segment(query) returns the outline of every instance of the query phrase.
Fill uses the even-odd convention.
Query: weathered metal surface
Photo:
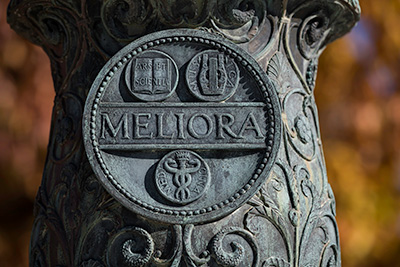
[[[150,34],[128,45],[109,60],[96,79],[88,95],[85,108],[83,134],[89,161],[96,174],[111,194],[129,209],[146,217],[168,223],[204,223],[226,216],[252,197],[260,188],[269,175],[279,149],[281,120],[279,103],[274,85],[254,59],[241,49],[218,36],[195,30],[169,30]]]
[[[319,54],[327,44],[350,30],[359,17],[359,6],[357,0],[295,0],[281,1],[247,0],[243,1],[167,0],[154,1],[142,0],[39,0],[19,0],[10,2],[8,19],[15,30],[44,48],[51,60],[56,94],[48,156],[41,187],[38,192],[30,254],[31,266],[308,266],[340,266],[339,238],[335,218],[335,201],[327,179],[313,93]],[[196,28],[194,35],[219,43],[227,49],[215,49],[212,44],[175,40],[143,49],[124,62],[124,57],[160,33],[139,40],[130,47],[130,43],[147,34],[173,28]],[[278,123],[272,137],[273,150],[279,147],[276,156],[262,157],[269,145],[267,130],[271,129],[270,111]],[[95,156],[97,145],[105,166],[114,168],[107,173]],[[248,133],[254,138],[243,147],[242,138]],[[112,184],[107,176],[116,176],[123,185]],[[102,78],[110,77],[96,101],[102,82]],[[256,186],[246,187],[257,173]],[[89,159],[86,155],[82,133],[90,135],[85,137]],[[179,43],[186,44],[172,52],[169,48]],[[234,166],[222,172],[217,166]],[[262,87],[257,76],[268,89],[257,92]],[[239,197],[227,205],[232,194]],[[234,53],[241,56],[246,64],[234,57]],[[269,107],[264,93],[272,99]],[[83,118],[85,101],[89,107]],[[228,181],[220,188],[215,187],[222,181]],[[126,192],[138,199],[132,202]],[[172,214],[163,214],[162,209],[169,210]],[[259,175],[256,169],[265,164]],[[254,61],[237,47],[254,57]],[[103,183],[113,196],[104,190]]]

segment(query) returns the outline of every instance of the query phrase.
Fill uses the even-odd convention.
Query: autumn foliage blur
[[[377,1],[373,0],[362,0],[362,20],[350,34],[328,46],[320,60],[316,94],[329,179],[335,193],[337,202],[337,218],[341,235],[342,263],[344,267],[400,266],[400,26],[400,0]],[[33,203],[41,178],[46,153],[54,94],[50,72],[49,60],[42,50],[16,35],[8,26],[5,19],[7,1],[0,1],[0,266],[27,266],[30,232],[33,219]]]

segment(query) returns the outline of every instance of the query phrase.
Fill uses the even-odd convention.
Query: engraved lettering
[[[151,81],[152,79],[152,59],[150,58],[138,58],[135,62],[134,81],[133,90],[135,93],[142,94],[147,94],[151,95],[153,93]]]
[[[196,76],[197,75],[196,71],[195,71],[191,69],[189,69],[188,72],[189,75],[192,76]],[[195,82],[197,81],[193,81],[191,82]]]
[[[260,139],[264,138],[264,136],[261,131],[260,127],[252,112],[250,112],[244,122],[240,131],[238,135],[240,138],[244,138],[244,132],[247,131],[255,131],[256,135],[255,138]]]
[[[223,132],[224,132],[233,138],[238,138],[238,136],[232,131],[231,127],[234,123],[235,122],[235,118],[232,114],[226,113],[222,113],[224,114],[215,114],[215,115],[217,122],[217,139],[225,139]],[[224,119],[225,117],[225,121]]]
[[[156,113],[157,127],[157,136],[155,137],[159,138],[170,139],[174,138],[174,133],[173,133],[169,135],[168,136],[165,132],[164,134],[164,126],[163,128],[164,122],[164,113],[158,113],[157,115]]]
[[[112,137],[116,138],[118,133],[122,128],[122,135],[124,139],[129,139],[128,126],[128,114],[126,113],[122,115],[116,127],[114,127],[107,113],[102,113],[101,115],[102,119],[101,134],[101,138],[104,139],[106,138],[106,132],[108,132]],[[105,129],[108,128],[108,131]]]
[[[208,137],[212,132],[213,130],[213,126],[211,118],[205,114],[201,113],[197,113],[199,114],[195,114],[189,119],[188,124],[188,130],[189,134],[195,138],[199,139]],[[204,134],[199,131],[204,129],[199,129],[204,127],[201,126],[206,126],[206,130]],[[200,122],[203,121],[203,123]]]
[[[202,140],[206,140],[210,144],[219,143],[223,140],[230,140],[237,144],[244,142],[259,143],[264,137],[265,121],[257,121],[258,116],[257,111],[245,111],[243,110],[231,113],[222,108],[220,112],[204,108],[195,113],[190,110],[182,110],[182,112],[166,111],[159,109],[148,112],[130,112],[128,108],[119,116],[110,116],[114,111],[110,110],[101,114],[100,138],[103,144],[138,144],[138,140],[150,139],[161,144],[166,140],[176,140],[177,144],[183,144],[195,139]],[[107,140],[108,136],[117,140]]]
[[[154,66],[153,73],[153,92],[156,94],[168,93],[171,89],[171,77],[170,66],[170,62],[168,59],[160,58],[154,58],[153,61]]]
[[[131,94],[137,98],[144,101],[161,101],[167,99],[175,91],[178,80],[178,70],[176,64],[172,58],[163,52],[157,51],[148,51],[133,59],[127,66],[127,70],[125,76],[125,82]]]
[[[133,114],[134,120],[134,137],[138,139],[151,139],[153,138],[153,134],[152,132],[145,134],[147,133],[141,133],[140,129],[147,129],[149,124],[147,121],[152,117],[151,113],[141,113],[137,114]],[[142,118],[147,122],[141,122],[141,118]]]
[[[186,139],[184,132],[184,113],[178,113],[174,115],[177,117],[177,128],[178,132],[177,137],[179,139]]]
[[[151,59],[143,58],[144,59],[139,59],[136,61],[136,65],[135,69],[138,70],[151,70],[152,68]],[[143,61],[146,60],[147,60],[147,62]]]

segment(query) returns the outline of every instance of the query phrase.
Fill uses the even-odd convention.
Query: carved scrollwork
[[[136,267],[143,266],[148,263],[153,255],[154,251],[154,242],[151,236],[148,232],[141,228],[137,227],[132,227],[123,229],[116,234],[110,241],[108,248],[107,257],[109,266],[123,266]]]
[[[114,39],[122,42],[132,40],[136,37],[141,36],[145,33],[154,16],[154,9],[149,0],[109,0],[103,2],[101,10],[101,17],[107,31]]]
[[[237,43],[242,43],[250,41],[259,31],[259,26],[265,18],[267,12],[266,8],[265,1],[253,0],[240,0],[230,1],[224,0],[218,5],[211,21],[215,29],[229,39]]]
[[[284,121],[287,131],[287,135],[289,142],[294,149],[300,156],[309,161],[311,161],[316,155],[316,141],[317,137],[314,129],[318,130],[318,126],[313,107],[309,98],[301,89],[294,89],[286,95],[282,105],[283,105],[284,112],[287,119]],[[303,107],[301,111],[293,112],[291,106],[297,104]]]
[[[214,1],[179,0],[160,0],[162,1],[157,1],[156,6],[157,4],[158,17],[160,21],[163,25],[170,25],[174,27],[189,27],[193,28],[202,26],[208,18],[210,12],[215,4]]]
[[[229,243],[233,251],[230,252],[225,249],[226,245],[224,241],[227,235],[237,235],[243,238],[250,246],[253,252],[253,261],[251,266],[257,267],[259,263],[258,246],[256,241],[251,233],[241,228],[237,227],[230,227],[224,229],[215,236],[212,241],[210,247],[213,256],[220,265],[233,267],[238,266],[244,260],[245,256],[245,250],[242,244],[237,241],[233,241]]]
[[[242,43],[250,41],[258,32],[260,23],[264,20],[266,13],[265,1],[255,0],[247,0],[225,1],[218,2],[212,1],[203,1],[187,0],[183,1],[171,0],[156,1],[140,0],[109,0],[103,3],[101,10],[101,17],[106,30],[111,37],[120,42],[125,42],[133,40],[147,32],[174,27],[182,27],[199,28],[203,27],[211,29],[216,32],[237,43]]]
[[[173,228],[173,238],[174,242],[172,248],[172,252],[169,253],[171,257],[165,258],[161,258],[162,254],[161,250],[156,250],[152,261],[157,266],[173,266],[179,263],[181,259],[183,251],[183,245],[182,234],[183,236],[182,226],[178,225],[174,225]]]
[[[209,251],[203,251],[200,256],[200,257],[196,255],[193,251],[192,244],[192,236],[194,227],[195,226],[190,224],[185,227],[183,238],[183,242],[185,247],[186,261],[191,263],[192,266],[202,266],[210,261],[210,258]]]
[[[193,250],[192,243],[194,225],[189,224],[183,227],[180,225],[174,225],[172,234],[173,234],[174,243],[172,247],[172,251],[169,252],[170,257],[163,259],[161,258],[162,252],[157,249],[151,262],[157,266],[179,266],[184,262],[189,266],[203,266],[209,262],[211,258],[207,250],[203,251],[199,257]]]
[[[310,16],[305,19],[300,27],[298,39],[299,46],[299,50],[303,56],[307,59],[309,59],[314,56],[318,54],[318,50],[320,49],[323,42],[327,35],[329,27],[329,20],[326,14],[322,13],[318,13]]]
[[[51,142],[50,150],[50,159],[56,163],[62,163],[74,153],[80,144],[79,141],[81,137],[81,125],[82,103],[80,98],[76,94],[70,93],[62,94],[62,97],[57,98],[55,102],[55,114],[57,122],[54,131],[54,138]]]

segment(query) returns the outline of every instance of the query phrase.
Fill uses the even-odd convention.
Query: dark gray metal
[[[111,194],[129,209],[146,217],[168,223],[186,224],[191,223],[205,223],[228,215],[247,201],[258,191],[269,175],[279,149],[281,130],[281,120],[279,103],[274,85],[255,60],[240,48],[218,36],[196,30],[168,30],[147,35],[128,45],[109,60],[94,82],[86,101],[83,131],[87,155],[95,173]]]
[[[232,1],[188,0],[78,0],[11,0],[8,12],[9,22],[16,31],[44,48],[51,60],[56,93],[47,162],[37,198],[30,256],[31,266],[279,266],[340,266],[339,238],[335,218],[335,203],[333,193],[327,180],[313,92],[319,54],[328,43],[348,32],[359,18],[359,5],[357,0],[236,0]]]

